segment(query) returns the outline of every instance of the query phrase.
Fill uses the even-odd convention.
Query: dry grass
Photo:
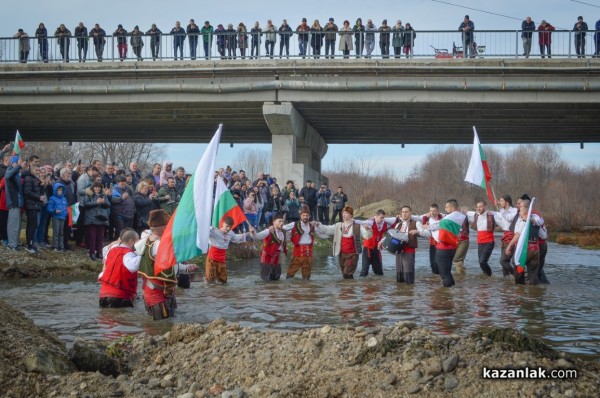
[[[559,233],[556,235],[555,242],[559,244],[566,245],[576,245],[583,248],[590,249],[600,249],[600,231],[579,231],[581,232],[563,233]]]

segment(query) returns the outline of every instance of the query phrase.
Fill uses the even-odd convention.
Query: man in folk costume
[[[138,273],[141,257],[137,255],[133,250],[134,245],[139,239],[138,234],[132,229],[125,229],[118,241],[116,241],[108,251],[103,269],[98,278],[101,284],[99,299],[99,307],[112,308],[133,307],[133,302],[137,295],[137,283]]]
[[[445,207],[446,216],[438,223],[432,224],[428,226],[428,231],[436,240],[436,259],[443,286],[448,288],[456,284],[452,275],[452,267],[459,243],[459,234],[463,231],[465,223],[467,223],[467,217],[459,211],[459,207],[458,203],[455,199],[451,199],[446,202]]]
[[[379,244],[385,237],[386,233],[391,226],[395,225],[399,221],[398,217],[385,217],[385,210],[379,209],[373,218],[364,222],[363,227],[363,231],[367,231],[370,226],[370,231],[363,239],[362,266],[360,274],[361,278],[367,276],[369,272],[369,267],[371,266],[375,275],[383,275],[381,248]]]
[[[430,206],[429,213],[425,214],[421,216],[421,222],[424,227],[438,223],[444,216],[439,212],[439,205],[435,203]],[[434,238],[430,236],[429,241],[429,257],[431,270],[433,274],[439,274],[438,266],[436,259],[436,242]]]
[[[529,279],[527,284],[532,285],[536,285],[540,283],[539,276],[539,244],[538,240],[540,227],[544,224],[544,220],[537,214],[531,214],[530,222],[529,239],[527,249],[527,257],[525,263]],[[527,199],[520,201],[519,211],[519,215],[515,218],[511,224],[511,229],[513,229],[515,234],[513,238],[506,248],[506,253],[511,256],[514,252],[513,250],[517,243],[521,234],[524,230],[526,225],[528,213],[531,201]],[[520,271],[516,268],[514,275],[516,284],[525,284],[525,276],[524,271]]]
[[[478,257],[480,266],[484,274],[491,276],[492,272],[491,268],[488,262],[495,245],[494,234],[494,230],[496,226],[495,216],[494,212],[486,211],[486,202],[482,200],[476,203],[476,211],[467,211],[466,214],[471,227],[473,229],[477,231]]]
[[[287,272],[286,279],[293,278],[299,269],[301,270],[302,278],[306,280],[310,279],[313,263],[313,252],[314,238],[316,231],[316,222],[310,222],[311,211],[308,206],[304,205],[300,211],[300,221],[289,223],[283,226],[283,231],[291,231],[291,241],[293,244],[293,254]]]
[[[160,240],[170,217],[168,213],[161,209],[150,211],[147,223],[151,230],[142,233],[142,239],[135,246],[136,252],[142,256],[139,272],[142,276],[145,306],[148,313],[153,316],[154,321],[173,317],[177,306],[175,296],[175,289],[177,285],[177,275],[178,271],[189,272],[196,270],[198,266],[191,264],[177,264],[155,275],[154,267],[155,259],[160,244]]]
[[[408,243],[396,255],[396,277],[397,283],[401,283],[414,284],[415,278],[415,255],[418,245],[417,236],[422,235],[429,238],[429,233],[424,229],[420,220],[415,220],[412,216],[412,211],[410,207],[406,205],[401,208],[401,215],[395,227],[399,231],[408,235]],[[383,245],[383,239],[379,244]]]
[[[285,236],[283,229],[283,215],[277,212],[273,217],[272,226],[254,234],[254,240],[264,240],[261,255],[261,267],[260,276],[263,281],[276,281],[280,279],[281,273],[280,256],[282,252],[287,256],[287,250]]]
[[[227,283],[226,254],[230,243],[238,243],[245,242],[249,234],[255,232],[254,228],[250,227],[250,231],[242,234],[236,234],[230,229],[234,224],[234,219],[228,216],[223,218],[222,226],[218,228],[211,227],[209,238],[209,248],[205,266],[205,279],[206,283],[213,284],[217,281],[223,284]]]
[[[364,222],[353,219],[353,209],[349,206],[345,206],[342,211],[342,221],[330,226],[319,225],[319,229],[323,232],[333,236],[333,256],[339,256],[340,267],[344,279],[353,279],[353,275],[356,270],[359,256],[362,252],[361,237],[361,226]]]
[[[496,219],[496,223],[503,229],[500,263],[502,267],[503,276],[514,275],[514,269],[511,263],[511,256],[506,253],[506,248],[513,238],[515,233],[510,228],[511,223],[518,214],[517,208],[513,207],[511,195],[504,195],[497,201],[497,205],[500,211],[493,213]],[[498,216],[499,218],[504,221],[498,221]]]

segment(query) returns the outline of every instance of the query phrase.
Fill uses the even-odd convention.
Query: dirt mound
[[[355,218],[362,218],[366,219],[374,216],[379,209],[383,209],[388,217],[394,216],[400,214],[403,203],[396,201],[387,199],[382,201],[370,204],[362,207],[357,210],[355,210],[354,215]]]

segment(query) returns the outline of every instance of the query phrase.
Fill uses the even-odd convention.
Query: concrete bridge
[[[208,142],[218,123],[224,123],[223,143],[273,143],[272,174],[301,181],[308,178],[318,179],[321,161],[329,143],[451,144],[472,142],[472,125],[476,125],[484,143],[545,143],[600,142],[600,59],[549,60],[481,59],[419,60],[261,60],[110,63],[0,65],[0,135],[5,140],[13,139],[16,128],[30,141],[95,141]]]

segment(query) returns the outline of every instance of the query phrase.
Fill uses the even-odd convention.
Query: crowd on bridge
[[[362,18],[357,18],[353,25],[347,18],[339,28],[332,17],[323,26],[317,18],[310,25],[307,18],[303,18],[294,30],[285,18],[277,28],[269,18],[263,28],[257,20],[249,29],[243,21],[238,24],[218,24],[216,28],[207,20],[200,28],[192,18],[185,29],[178,20],[168,34],[172,37],[173,60],[183,60],[184,45],[187,38],[190,60],[196,60],[198,43],[202,43],[205,59],[212,58],[213,39],[221,59],[235,59],[238,55],[242,58],[258,58],[264,38],[265,57],[275,57],[275,44],[279,41],[279,58],[289,57],[290,37],[297,35],[300,56],[304,58],[311,53],[314,58],[334,58],[337,49],[347,59],[354,50],[356,58],[370,58],[377,44],[383,58],[389,58],[391,48],[395,58],[412,56],[416,37],[415,29],[409,23],[403,24],[399,18],[394,25],[384,19],[378,27],[370,18],[364,24]],[[72,32],[62,23],[51,35],[43,22],[33,32],[38,45],[40,59],[44,62],[49,62],[49,37],[56,38],[62,61],[69,62],[71,41],[75,39],[79,63],[87,61],[90,38],[98,63],[103,60],[108,34],[97,22],[90,30],[81,21]],[[112,34],[115,40],[120,60],[125,61],[130,45],[136,60],[143,61],[144,36],[150,37],[151,56],[154,61],[162,57],[160,48],[163,31],[154,24],[145,32],[137,25],[129,32],[120,23]],[[551,56],[552,33],[555,29],[553,25],[544,20],[537,26],[528,16],[521,24],[521,37],[523,41],[523,56],[530,57],[533,33],[537,31],[541,57]],[[462,35],[463,52],[465,57],[476,57],[475,23],[466,15],[458,28]],[[586,40],[589,27],[580,15],[573,27],[575,49],[578,57],[585,57]],[[22,64],[28,61],[31,47],[29,34],[22,28],[13,36],[19,40],[19,59]],[[600,56],[600,19],[596,22],[593,37],[595,45],[594,57]]]

